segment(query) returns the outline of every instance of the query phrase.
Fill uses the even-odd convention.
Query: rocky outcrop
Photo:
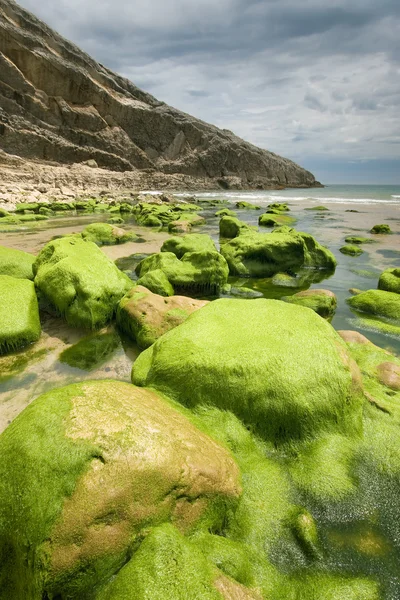
[[[212,126],[171,107],[139,89],[129,81],[115,74],[91,58],[11,0],[0,0],[0,148],[8,154],[31,160],[67,165],[82,163],[86,169],[99,167],[117,173],[131,173],[138,170],[147,175],[147,181],[164,182],[164,187],[177,185],[176,175],[184,176],[184,189],[199,187],[245,188],[306,187],[318,185],[313,175],[291,161],[247,143],[229,131]]]

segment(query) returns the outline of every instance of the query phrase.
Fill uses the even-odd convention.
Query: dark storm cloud
[[[386,158],[400,159],[399,137],[400,73],[400,2],[396,0],[354,0],[351,4],[344,0],[133,0],[40,0],[20,0],[23,5],[108,67],[119,72],[160,99],[198,117],[234,131],[252,142],[302,162],[316,156],[340,160],[382,160]]]

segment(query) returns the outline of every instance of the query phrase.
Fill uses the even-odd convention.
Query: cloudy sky
[[[255,144],[290,158],[311,170],[324,183],[400,183],[400,0],[43,0],[18,0],[21,4],[78,45],[104,65],[129,78],[138,86],[171,105],[223,128],[227,128]]]

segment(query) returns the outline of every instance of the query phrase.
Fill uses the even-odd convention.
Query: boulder
[[[189,315],[206,305],[207,301],[196,300],[182,296],[172,296],[167,298],[151,292],[141,285],[139,285],[127,293],[121,300],[117,312],[117,323],[120,329],[135,341],[140,348],[147,348],[166,332],[176,327],[185,321]]]
[[[258,222],[259,226],[271,227],[287,225],[290,226],[297,221],[294,217],[291,217],[281,213],[283,212],[278,210],[276,214],[266,213],[260,216]]]
[[[303,441],[328,431],[354,433],[361,430],[360,373],[347,352],[345,344],[330,325],[310,310],[276,300],[257,299],[253,300],[222,299],[212,302],[195,313],[179,327],[167,333],[141,354],[133,365],[132,380],[135,384],[158,389],[188,407],[211,405],[234,413],[263,438],[277,445],[290,441]]]
[[[325,319],[331,319],[336,311],[337,303],[337,299],[335,295],[332,291],[323,289],[309,289],[297,293],[291,296],[286,296],[281,299],[284,301],[301,306],[309,308]]]
[[[396,322],[396,324],[400,325],[400,295],[396,293],[380,290],[371,290],[362,292],[353,297],[349,298],[347,301],[352,309],[360,312],[392,320]]]
[[[388,234],[392,233],[389,225],[385,224],[376,224],[378,225],[374,225],[370,231],[370,233],[375,234]]]
[[[180,260],[173,252],[163,252],[157,253],[143,260],[137,265],[136,270],[138,277],[142,280],[143,276],[155,270],[162,270],[174,289],[174,293],[184,293],[190,295],[216,295],[221,287],[227,282],[229,271],[227,263],[221,254],[215,251],[202,251],[200,252],[186,252]]]
[[[7,275],[18,278],[34,280],[32,267],[36,257],[33,255],[26,252],[10,248],[4,246],[0,246],[0,275]]]
[[[206,234],[191,234],[179,237],[178,236],[170,238],[164,242],[161,248],[161,252],[173,252],[178,258],[182,258],[185,253],[190,252],[199,252],[203,251],[212,252],[216,252],[216,247],[214,242],[210,236]]]
[[[35,400],[0,437],[0,539],[2,598],[93,598],[124,566],[153,527],[172,522],[181,533],[187,533],[195,526],[205,529],[218,526],[231,506],[235,504],[241,492],[238,468],[230,452],[201,431],[184,415],[154,392],[116,381],[88,381],[52,391]],[[163,558],[159,568],[168,565],[168,558]],[[153,575],[163,581],[157,569]]]
[[[112,319],[120,299],[133,285],[131,280],[114,265],[93,242],[85,241],[79,236],[68,236],[49,242],[40,252],[34,264],[35,285],[47,299],[66,319],[71,325],[93,329],[100,328]]]
[[[174,295],[174,290],[172,286],[164,272],[160,269],[156,269],[151,271],[150,271],[138,279],[137,284],[142,286],[146,288],[155,294],[166,297]]]
[[[106,245],[112,245],[124,243],[130,241],[132,241],[137,238],[136,234],[127,231],[114,225],[106,223],[95,223],[87,226],[82,232],[82,238],[87,241],[93,242],[99,246]]]
[[[355,245],[346,245],[340,248],[340,253],[352,256],[357,256],[362,255],[363,251],[359,246]]]
[[[221,246],[221,253],[227,261],[231,275],[237,275],[247,277],[270,277],[280,272],[286,272],[297,273],[301,268],[314,269],[324,269],[328,271],[334,271],[336,264],[336,260],[334,256],[329,250],[318,243],[310,234],[302,233],[288,227],[279,227],[269,234],[263,234],[255,232],[249,232],[241,233],[235,238]]]
[[[360,236],[347,236],[345,239],[346,244],[351,244],[349,245],[368,243],[373,243],[376,241],[372,239]]]
[[[39,339],[41,331],[37,298],[33,282],[27,279],[15,278],[8,275],[0,275],[0,354],[5,354],[21,348]]]
[[[378,289],[399,294],[400,294],[400,268],[392,268],[384,271],[380,276],[378,284]]]
[[[235,217],[229,216],[224,216],[220,219],[219,228],[220,237],[228,239],[236,238],[240,233],[243,233],[254,230],[248,224],[242,221]]]

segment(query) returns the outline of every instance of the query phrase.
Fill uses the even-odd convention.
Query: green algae
[[[308,207],[303,210],[312,211],[317,211],[319,212],[324,211],[328,211],[330,210],[326,207],[321,205],[318,206]]]
[[[40,336],[41,330],[39,315],[38,304],[33,282],[26,279],[19,279],[5,275],[0,275],[0,354],[9,353],[38,340]]]
[[[7,275],[18,278],[33,280],[34,276],[33,275],[32,266],[35,260],[35,256],[17,249],[8,248],[4,246],[0,246],[0,275]]]
[[[183,537],[173,526],[166,524],[152,530],[143,542],[133,557],[112,582],[97,596],[96,600],[166,600],[170,599],[179,600],[224,600],[222,596],[213,585],[213,581],[216,577],[212,564],[206,560],[202,553],[188,540]]]
[[[78,236],[69,236],[49,242],[40,252],[34,264],[35,284],[41,292],[67,321],[71,325],[93,329],[100,328],[113,318],[118,302],[121,298],[133,285],[130,279],[117,268],[101,251],[94,243],[85,241]]]
[[[237,217],[237,213],[236,212],[232,210],[227,208],[223,208],[215,213],[215,216],[219,217],[226,216]]]
[[[236,203],[236,207],[239,208],[249,210],[260,210],[260,207],[251,203],[244,201],[240,201]]]
[[[63,351],[59,357],[59,361],[75,368],[86,371],[91,371],[98,367],[109,359],[119,347],[121,343],[117,332],[109,332],[105,331],[90,335],[80,340],[79,342]]]
[[[5,382],[14,377],[24,372],[27,367],[37,362],[47,354],[51,350],[44,348],[38,349],[34,348],[30,348],[4,356],[0,356],[0,383]]]

